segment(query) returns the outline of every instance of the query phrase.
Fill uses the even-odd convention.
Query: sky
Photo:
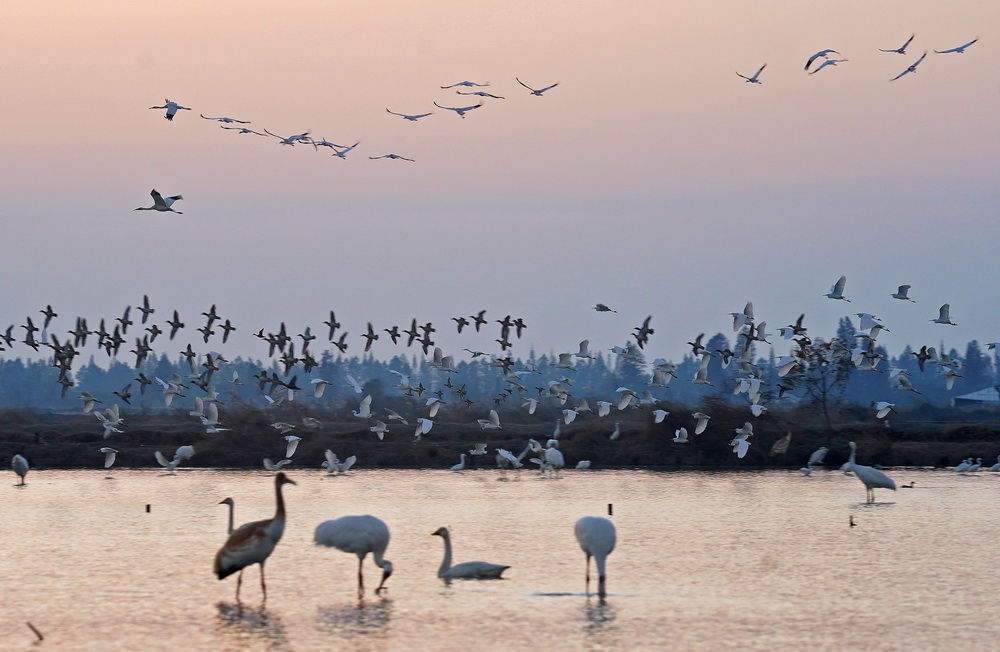
[[[266,346],[249,336],[260,328],[319,331],[331,308],[349,332],[350,353],[360,353],[364,327],[434,321],[445,354],[469,348],[499,353],[497,330],[458,337],[448,318],[487,309],[487,317],[521,316],[529,326],[513,354],[573,351],[585,337],[593,350],[624,344],[633,328],[651,314],[650,354],[679,361],[698,332],[732,334],[730,314],[750,300],[771,333],[805,313],[812,336],[832,336],[841,315],[872,312],[891,330],[878,339],[894,355],[907,344],[957,347],[1000,340],[997,263],[1000,150],[999,4],[979,1],[653,2],[257,1],[76,3],[10,0],[0,27],[3,239],[6,258],[0,290],[0,329],[51,304],[59,314],[54,331],[72,329],[76,316],[111,319],[148,294],[161,320],[178,308],[196,342],[197,315],[213,304],[240,329],[227,345],[210,347],[229,355],[266,357]],[[251,120],[250,128],[286,135],[304,132],[342,144],[361,143],[342,161],[308,145],[282,146],[278,140],[224,130],[198,114]],[[493,98],[464,118],[434,107],[475,104],[442,86],[465,80],[489,83]],[[848,61],[809,76],[802,68],[811,53],[834,48]],[[151,188],[185,197],[175,205],[182,215],[131,210],[151,203]],[[965,54],[930,54],[914,74],[889,82],[926,50],[950,48],[980,38]],[[822,296],[843,273],[850,304]],[[382,337],[372,351],[385,359],[403,351]],[[164,97],[193,109],[164,120]],[[902,283],[912,284],[912,305],[888,297]],[[403,113],[436,112],[416,124],[388,114],[386,108]],[[957,327],[931,324],[946,301]],[[734,73],[750,75],[766,62],[760,85],[747,84]],[[532,96],[514,77],[536,88],[560,82],[541,97]],[[906,55],[878,52],[901,44],[916,35]],[[174,357],[186,341],[180,339],[156,350]],[[391,152],[416,161],[369,159]],[[619,311],[599,314],[591,308],[599,301]],[[789,344],[773,339],[778,356]]]

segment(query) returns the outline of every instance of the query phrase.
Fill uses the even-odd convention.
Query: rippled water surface
[[[313,471],[288,471],[298,485],[285,487],[289,526],[267,565],[268,601],[262,606],[257,566],[245,573],[241,607],[235,603],[235,575],[219,582],[212,573],[212,558],[226,538],[226,507],[216,504],[227,495],[235,498],[237,524],[273,515],[273,476],[264,473],[189,469],[174,474],[113,469],[106,471],[31,471],[26,488],[12,486],[12,473],[1,488],[0,649],[32,649],[36,638],[26,624],[30,622],[46,637],[41,648],[58,650],[161,649],[207,650],[604,649],[787,649],[920,650],[993,648],[1000,625],[1000,579],[993,558],[1000,535],[996,506],[1000,491],[1000,474],[896,470],[897,484],[916,480],[915,488],[877,492],[877,505],[863,505],[864,486],[841,473],[737,472],[566,471],[559,479],[542,478],[535,472],[357,471],[337,478]],[[356,556],[312,545],[312,531],[322,520],[367,512],[387,522],[393,536],[386,555],[395,566],[387,597],[356,599]],[[610,502],[619,543],[609,560],[607,603],[584,593],[584,557],[573,536],[573,523],[583,515],[605,515]],[[459,581],[446,588],[435,575],[442,556],[442,540],[429,534],[442,524],[451,527],[456,561],[482,560],[511,565],[503,581]],[[364,568],[370,589],[381,573],[369,559]]]

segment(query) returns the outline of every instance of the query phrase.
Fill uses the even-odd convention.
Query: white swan
[[[465,562],[452,566],[452,550],[449,530],[445,527],[440,527],[431,536],[441,536],[445,547],[443,560],[438,570],[438,577],[442,579],[447,583],[454,579],[501,579],[502,573],[511,566],[490,563],[482,561],[475,561]]]

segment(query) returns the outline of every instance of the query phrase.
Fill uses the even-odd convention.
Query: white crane
[[[390,153],[385,155],[377,156],[369,156],[370,161],[371,160],[385,159],[400,160],[414,162],[414,159],[405,157],[394,153]]]
[[[835,66],[840,63],[848,61],[847,59],[827,59],[819,66],[816,69],[809,72],[810,75],[814,74],[818,72],[828,66]]]
[[[266,602],[266,588],[264,566],[266,561],[283,535],[286,519],[285,506],[282,494],[282,485],[287,484],[297,484],[280,471],[275,477],[276,512],[273,518],[250,522],[241,526],[230,534],[225,543],[216,554],[214,565],[214,572],[220,580],[253,564],[259,564],[263,602]],[[242,579],[242,572],[237,581],[236,598],[238,603]]]
[[[935,53],[964,53],[966,49],[978,41],[978,37],[977,37],[966,44],[942,51],[934,50]]]
[[[924,60],[927,55],[927,51],[925,51],[914,63],[910,65],[903,71],[895,77],[888,81],[894,81],[899,79],[907,74],[916,72],[917,66]]]
[[[386,107],[386,111],[391,114],[401,117],[406,120],[415,122],[422,118],[432,115],[435,112],[431,112],[419,114],[404,114],[395,112],[390,110]]]
[[[766,66],[768,64],[764,63],[752,76],[746,76],[738,72],[735,73],[742,78],[748,83],[757,84],[763,83],[759,79],[760,75]]]
[[[452,549],[449,530],[445,527],[440,527],[431,535],[443,537],[444,545],[444,556],[438,571],[438,577],[448,583],[455,579],[501,579],[502,573],[511,566],[490,563],[482,561],[475,561],[465,562],[452,566]]]
[[[446,86],[441,86],[442,89],[449,89],[460,86],[465,87],[481,87],[490,86],[489,82],[483,83],[477,83],[469,81],[462,81]]]
[[[19,478],[19,485],[25,485],[25,477],[30,467],[26,458],[19,454],[15,454],[12,459],[11,465],[12,469]]]
[[[462,107],[446,107],[439,104],[435,100],[434,104],[440,108],[456,112],[461,118],[465,119],[465,113],[483,106],[483,102],[478,103],[480,104],[470,106]]]
[[[915,33],[905,41],[903,45],[898,48],[892,49],[885,49],[879,48],[879,50],[883,52],[901,54],[901,55],[906,54],[906,50],[915,37]]]
[[[521,85],[530,91],[532,95],[541,97],[544,93],[559,85],[559,81],[550,85],[540,89],[535,89],[527,85],[519,79],[520,78],[515,77],[516,81]]]
[[[162,106],[153,106],[148,109],[166,109],[165,117],[168,121],[172,121],[178,110],[192,110],[188,107],[182,106],[175,102],[165,99],[165,104]]]
[[[598,595],[602,600],[606,594],[605,584],[606,576],[605,566],[607,556],[614,550],[616,542],[616,531],[612,521],[602,517],[587,516],[578,520],[575,525],[574,532],[577,540],[586,557],[586,591],[589,596],[590,570],[590,558],[594,557],[598,578]]]
[[[235,119],[228,117],[212,117],[204,116],[204,114],[200,114],[200,117],[207,120],[212,120],[217,121],[228,124],[236,123],[241,124],[249,124],[251,121],[244,121]]]
[[[851,451],[850,457],[845,465],[845,470],[852,471],[855,475],[866,487],[866,503],[870,504],[874,502],[874,488],[886,488],[895,491],[896,487],[894,481],[881,471],[868,466],[859,465],[855,461],[857,444],[852,441],[849,444]]]
[[[383,521],[371,515],[355,515],[342,517],[324,522],[318,525],[314,534],[314,540],[317,545],[332,547],[344,552],[356,554],[359,560],[358,571],[358,599],[364,598],[363,559],[371,552],[375,564],[383,570],[382,580],[374,592],[377,596],[386,590],[384,585],[393,572],[393,565],[383,557],[390,539],[389,529]]]

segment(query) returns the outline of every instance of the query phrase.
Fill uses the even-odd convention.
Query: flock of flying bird
[[[652,363],[647,388],[618,387],[615,396],[594,400],[572,394],[572,376],[578,365],[596,359],[587,339],[580,342],[577,351],[561,352],[548,370],[515,361],[508,352],[527,327],[523,318],[488,319],[484,309],[467,316],[452,317],[458,334],[467,328],[478,332],[492,322],[499,325],[500,355],[466,348],[469,355],[502,378],[504,389],[492,398],[497,407],[512,398],[531,415],[540,404],[559,405],[560,417],[545,445],[532,438],[518,456],[503,447],[494,449],[498,468],[521,468],[526,457],[543,472],[557,472],[566,466],[559,439],[562,427],[587,414],[600,419],[614,412],[647,409],[652,423],[662,423],[669,414],[652,391],[666,388],[677,375],[677,365],[658,357]],[[149,386],[161,390],[166,408],[186,392],[199,391],[188,414],[198,419],[208,434],[225,431],[214,380],[228,360],[214,350],[199,354],[189,343],[182,352],[190,373],[150,379],[141,370],[160,336],[172,340],[185,325],[176,309],[162,327],[150,317],[157,311],[144,295],[134,324],[131,305],[126,307],[109,332],[106,318],[92,331],[85,317],[78,317],[64,340],[48,330],[58,315],[50,304],[40,311],[45,318],[40,327],[26,316],[22,343],[36,351],[48,346],[64,398],[74,385],[73,363],[91,337],[110,356],[117,356],[128,335],[134,335],[135,379],[113,395],[129,405],[134,382],[143,394]],[[862,312],[854,341],[812,340],[801,315],[794,324],[777,329],[777,334],[790,343],[790,351],[776,360],[778,381],[770,385],[756,362],[753,349],[756,343],[771,344],[765,321],[756,321],[751,301],[741,311],[730,313],[738,342],[735,348],[710,351],[702,343],[704,332],[688,343],[698,366],[691,384],[714,386],[708,375],[709,363],[717,359],[723,369],[736,364],[734,394],[746,396],[751,419],[763,415],[770,401],[778,400],[795,385],[796,374],[816,364],[849,359],[858,371],[881,373],[884,357],[875,346],[879,335],[889,330],[876,315]],[[321,400],[328,385],[347,387],[358,397],[354,414],[381,442],[394,426],[411,428],[416,443],[430,432],[441,407],[454,403],[471,411],[476,405],[463,385],[453,384],[454,356],[444,354],[431,338],[437,327],[412,319],[409,329],[395,326],[377,331],[370,321],[361,337],[366,353],[381,337],[397,345],[419,345],[430,357],[426,364],[444,381],[442,388],[428,389],[399,370],[389,370],[399,379],[392,389],[423,404],[424,412],[405,416],[373,404],[373,396],[364,394],[363,384],[349,374],[342,380],[313,377],[308,381],[313,399]],[[268,356],[281,364],[283,375],[263,368],[254,377],[265,406],[293,402],[304,390],[299,384],[299,369],[310,375],[318,364],[310,347],[317,337],[308,326],[294,338],[283,322],[274,333],[261,328],[254,335],[268,346]],[[265,468],[275,471],[289,464],[303,435],[321,430],[323,424],[313,416],[304,416],[299,425],[276,420],[272,426],[284,440],[284,459],[262,461]],[[95,409],[106,400],[82,388],[78,394],[84,413],[94,412],[108,440],[123,432],[124,419],[118,402],[104,409]],[[961,370],[961,362],[926,345],[914,354],[921,370],[935,364],[949,389]],[[630,343],[610,348],[620,358],[645,365],[642,352],[654,331],[650,316],[632,330]],[[205,323],[196,329],[206,345],[219,338],[224,344],[237,326],[222,318],[214,305],[202,314]],[[672,443],[687,444],[707,429],[712,416],[701,411],[690,414],[690,433],[686,424],[676,427]],[[754,432],[753,421],[747,420],[729,443],[736,457],[746,457]],[[342,353],[348,350],[347,334],[330,310],[326,339]],[[919,395],[906,368],[888,369],[889,387]],[[496,408],[475,420],[485,439],[504,428]],[[171,460],[157,451],[156,461],[170,471],[195,454],[193,446],[180,446]],[[343,461],[328,449],[322,466],[330,473],[344,473],[357,461],[354,455]],[[841,276],[823,297],[848,302],[845,277]],[[895,411],[895,403],[883,399],[871,402],[878,420]],[[949,304],[943,304],[931,323],[953,325]],[[912,304],[909,285],[900,285],[889,297]],[[0,351],[15,344],[13,323],[0,336]],[[118,450],[102,446],[106,468],[114,464]],[[467,452],[469,456],[486,456],[488,444],[481,442]],[[608,438],[615,442],[622,434],[618,421]],[[223,382],[244,385],[237,371]],[[616,312],[602,303],[592,308],[599,313]],[[452,470],[466,469],[466,452]],[[575,468],[590,468],[590,460],[580,460]],[[129,327],[144,328],[137,336]]]
[[[849,60],[845,58],[836,58],[843,56],[835,49],[823,49],[810,56],[807,60],[804,69],[810,75],[815,74],[829,67],[834,67]],[[895,81],[911,73],[915,73],[928,54],[926,49],[916,60],[908,64],[905,69],[888,81]],[[896,48],[877,48],[882,52],[904,55],[908,54],[907,50],[915,38],[914,33],[900,46]],[[978,41],[978,37],[962,45],[942,50],[933,50],[938,54],[961,54]],[[759,78],[767,65],[765,62],[756,72],[748,76],[736,71],[736,74],[748,83],[757,84],[764,83]]]
[[[276,134],[265,128],[259,131],[246,127],[252,122],[225,116],[210,116],[200,113],[202,119],[219,122],[222,129],[233,130],[237,133],[276,138],[281,145],[293,146],[297,144],[312,145],[317,152],[320,147],[329,148],[333,157],[343,160],[359,145],[360,140],[351,145],[334,143],[323,138],[319,139],[310,136],[310,131],[284,136]],[[482,89],[490,86],[489,82],[460,81],[440,88],[449,90],[455,88],[458,95],[478,97],[478,103],[464,106],[445,106],[433,100],[433,105],[442,110],[452,112],[464,119],[467,113],[483,107],[488,100],[505,100],[505,96],[489,92]],[[151,193],[154,201],[153,206],[136,208],[135,210],[152,210],[182,214],[171,206],[176,201],[184,198],[180,195],[164,197],[154,189]],[[165,98],[164,104],[148,107],[157,110],[165,110],[164,117],[172,122],[180,111],[193,110],[174,101]],[[435,114],[435,111],[419,113],[401,113],[385,108],[387,113],[411,122],[416,122]],[[539,88],[531,87],[515,77],[518,84],[526,89],[530,95],[538,97],[558,86],[558,82]],[[416,160],[393,152],[376,156],[369,156],[369,160],[398,160],[412,162]]]

